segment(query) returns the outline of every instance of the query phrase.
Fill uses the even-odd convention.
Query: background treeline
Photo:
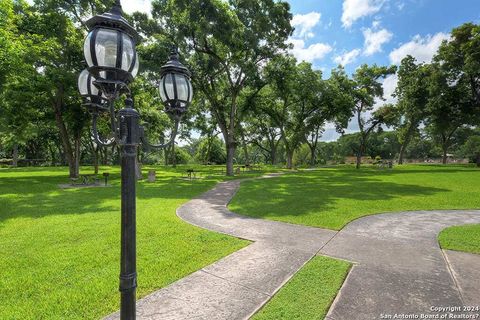
[[[141,65],[140,73],[133,85],[136,108],[141,112],[151,140],[167,140],[172,122],[163,112],[156,87],[161,66],[166,62],[172,43],[180,48],[184,62],[193,73],[195,99],[181,129],[180,136],[188,145],[174,147],[159,153],[140,152],[139,162],[172,164],[192,162],[226,164],[226,174],[234,174],[234,164],[264,163],[285,164],[289,169],[296,165],[314,165],[329,162],[341,163],[348,156],[354,156],[358,168],[364,155],[396,160],[442,158],[445,163],[450,154],[480,163],[480,27],[469,22],[451,31],[451,39],[443,43],[431,63],[419,63],[412,57],[406,56],[399,66],[362,65],[350,76],[340,65],[326,78],[309,63],[296,61],[288,52],[290,45],[288,39],[292,34],[290,7],[287,3],[273,0],[239,0],[226,2],[217,0],[153,0],[151,16],[138,12],[127,17],[145,39],[138,46]],[[78,75],[83,68],[83,41],[87,32],[84,21],[93,15],[104,12],[114,1],[82,0],[36,0],[33,6],[21,0],[0,0],[0,158],[10,159],[9,164],[53,164],[68,165],[71,177],[78,175],[80,164],[118,164],[117,147],[101,149],[92,142],[89,126],[90,116],[82,107],[76,84]],[[399,78],[395,104],[384,104],[382,81],[395,73]],[[342,134],[352,121],[360,131],[354,134],[343,134],[338,141],[329,143],[319,142],[326,126],[333,126]],[[107,133],[107,122],[104,118],[103,129]]]

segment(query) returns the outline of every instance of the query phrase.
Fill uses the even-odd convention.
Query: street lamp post
[[[120,146],[121,166],[121,241],[120,286],[121,300],[120,315],[121,319],[135,319],[135,292],[137,284],[136,265],[136,178],[135,171],[137,151],[140,144],[153,149],[165,148],[173,143],[182,117],[192,100],[193,92],[190,80],[190,71],[179,62],[178,50],[173,49],[169,60],[161,69],[159,90],[162,101],[165,105],[165,112],[176,122],[170,141],[164,144],[150,144],[144,133],[144,129],[140,124],[140,114],[134,108],[134,101],[128,86],[138,73],[139,61],[136,51],[136,43],[139,39],[139,35],[122,16],[121,0],[117,0],[113,8],[108,12],[91,18],[86,23],[90,30],[84,44],[84,53],[88,68],[80,74],[78,84],[85,106],[92,115],[92,135],[96,144],[104,147],[116,144]],[[105,140],[100,137],[97,127],[98,116],[102,113],[109,115],[110,129],[113,138]],[[126,95],[125,108],[115,111],[114,102],[124,94]]]

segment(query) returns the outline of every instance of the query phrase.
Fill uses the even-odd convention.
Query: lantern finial
[[[178,47],[176,45],[172,45],[170,55],[170,60],[177,61],[179,60],[179,54]]]
[[[120,0],[116,0],[116,2],[115,4],[110,11],[112,13],[116,15],[117,15],[121,16],[123,12]]]

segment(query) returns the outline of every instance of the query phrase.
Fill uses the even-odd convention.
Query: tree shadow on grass
[[[423,164],[414,166],[408,165],[394,165],[393,169],[381,168],[374,165],[366,166],[361,167],[361,169],[357,169],[353,166],[335,167],[332,169],[345,174],[348,172],[355,175],[370,175],[374,174],[389,175],[423,173],[433,174],[440,173],[480,173],[480,169],[473,165],[463,165],[459,164],[455,165],[427,164]]]
[[[300,216],[314,213],[319,216],[327,214],[331,215],[331,210],[338,209],[338,201],[344,199],[351,200],[353,205],[359,204],[363,201],[384,201],[407,196],[429,196],[439,193],[452,191],[444,188],[422,186],[413,184],[407,184],[384,181],[366,172],[354,175],[347,172],[327,171],[319,171],[314,174],[300,175],[288,175],[277,178],[268,179],[244,183],[239,194],[238,201],[234,201],[232,205],[233,209],[238,208],[241,213],[257,217],[269,217]]]
[[[58,185],[71,183],[67,175],[54,175],[42,174],[37,169],[34,175],[28,176],[24,175],[7,177],[0,177],[0,224],[6,220],[21,217],[40,218],[45,216],[62,215],[74,215],[90,213],[100,214],[113,211],[120,211],[120,203],[121,193],[120,184],[121,178],[119,173],[112,173],[109,178],[110,187],[100,187],[61,189]],[[138,201],[152,199],[189,199],[213,187],[220,178],[196,180],[189,181],[181,179],[177,176],[167,174],[157,176],[157,182],[149,183],[144,180],[137,183],[137,197]]]

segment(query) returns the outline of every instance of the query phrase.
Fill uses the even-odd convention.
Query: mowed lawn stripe
[[[58,184],[69,182],[66,168],[56,168],[0,170],[0,269],[2,273],[0,280],[0,319],[98,319],[119,309],[118,277],[119,273],[120,229],[120,177],[118,168],[104,167],[101,172],[107,171],[111,173],[110,183],[113,187],[60,190]],[[249,244],[249,242],[198,228],[184,222],[176,216],[176,208],[193,197],[207,191],[224,178],[205,178],[189,181],[180,178],[185,168],[176,170],[157,167],[158,181],[154,183],[138,182],[137,191],[138,297],[144,296],[181,278]],[[92,168],[82,168],[82,172],[90,173]]]
[[[392,170],[383,170],[366,166],[359,170],[349,166],[342,166],[288,174],[270,179],[245,181],[229,206],[232,211],[250,216],[280,221],[338,230],[356,218],[368,215],[389,212],[416,210],[455,209],[480,209],[480,188],[475,187],[480,179],[480,169],[470,166],[405,165],[396,167]]]

